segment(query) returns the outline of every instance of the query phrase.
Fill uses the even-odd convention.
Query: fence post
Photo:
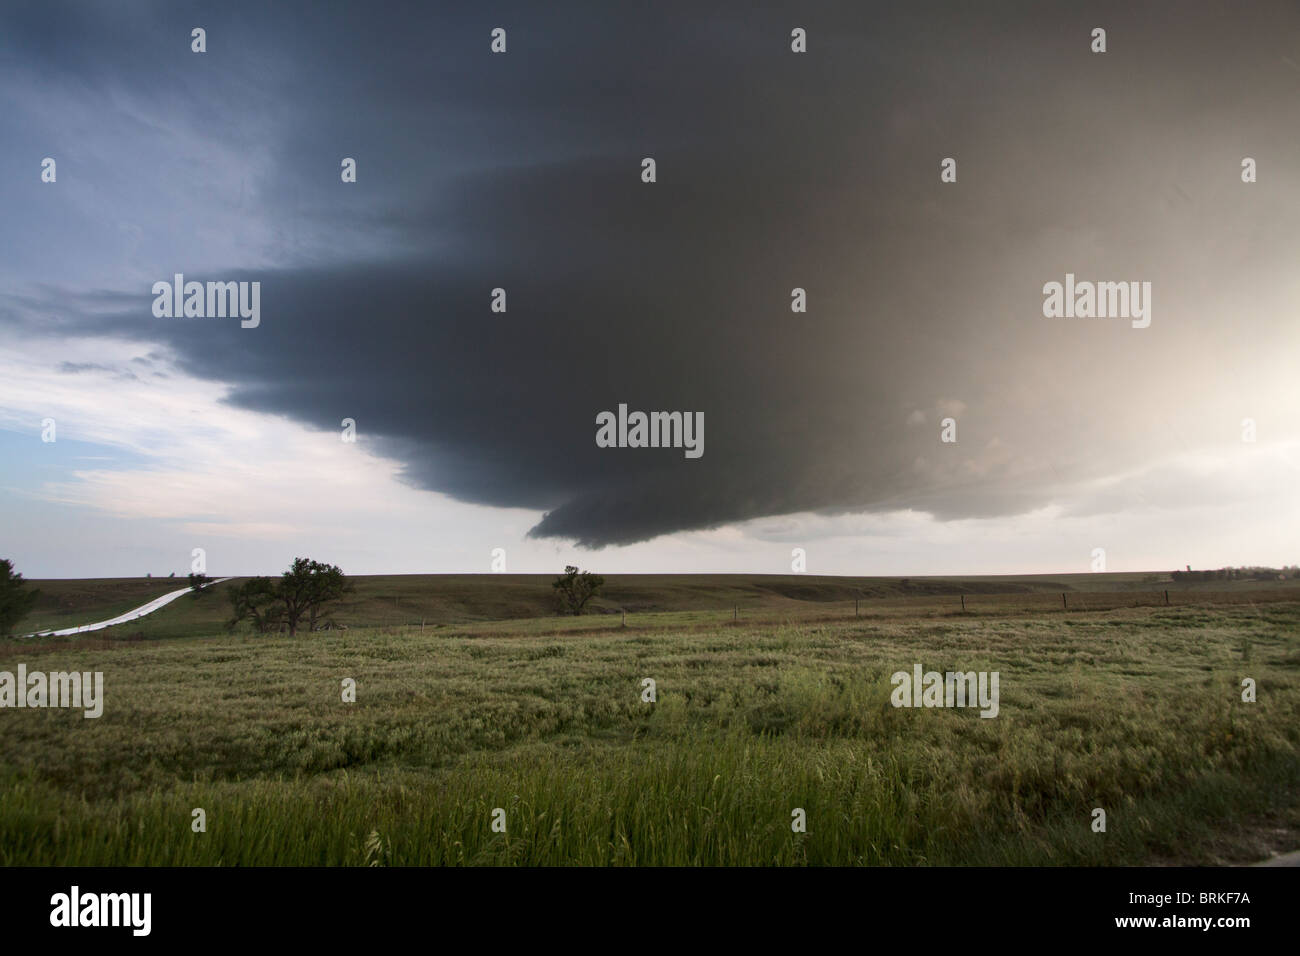
[[[622,614],[622,626],[626,628],[626,611],[627,610],[623,609]]]
[[[1164,592],[1165,600],[1165,604],[1169,606],[1169,593],[1167,589]]]
[[[859,599],[855,599],[855,618],[859,616]]]
[[[966,609],[965,604],[964,594],[962,594],[961,597],[961,605],[963,613]]]
[[[1066,598],[1066,594],[1062,592],[1063,609],[1068,610],[1068,604]]]

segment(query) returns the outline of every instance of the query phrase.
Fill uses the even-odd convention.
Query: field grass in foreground
[[[0,710],[0,864],[135,864],[1071,864],[1212,863],[1261,857],[1254,821],[1295,817],[1300,773],[1300,603],[1124,609],[1090,615],[730,624],[641,615],[633,628],[595,618],[566,633],[551,619],[433,629],[369,629],[286,637],[224,636],[87,646],[6,647],[0,669],[101,670],[105,677],[105,714],[96,721],[66,710]],[[975,710],[892,708],[889,675],[916,663],[928,670],[999,670],[1001,715],[983,720]],[[1258,703],[1241,702],[1241,678],[1257,680]],[[341,702],[340,681],[357,680],[357,703]],[[657,681],[658,702],[640,702],[644,677]],[[805,809],[808,833],[791,832],[791,810]],[[1107,833],[1091,832],[1094,807],[1107,810]],[[191,810],[207,813],[207,833],[191,832]],[[505,809],[506,833],[491,830],[493,808]]]

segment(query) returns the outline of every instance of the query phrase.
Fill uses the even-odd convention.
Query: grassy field
[[[296,637],[222,633],[223,600],[185,598],[138,625],[153,634],[0,643],[0,670],[102,670],[107,703],[99,720],[66,710],[0,710],[0,864],[548,864],[1123,864],[1244,862],[1300,846],[1300,607],[1286,588],[1185,592],[1175,606],[1131,606],[1139,588],[1070,589],[1098,609],[1069,611],[1033,605],[1045,590],[973,591],[976,609],[963,615],[932,595],[882,594],[856,619],[836,580],[775,578],[764,601],[752,576],[731,583],[712,578],[671,582],[704,605],[673,611],[635,608],[625,629],[613,615],[466,622],[487,600],[456,590],[430,597],[428,579],[391,578],[352,600],[383,603],[387,594],[443,608],[441,626],[363,627]],[[975,710],[893,708],[889,675],[919,663],[927,670],[997,670],[1001,676],[1000,716],[983,720]],[[648,576],[605,596],[615,604],[668,599]],[[534,601],[538,581],[508,579],[506,603]],[[790,598],[786,583],[820,586],[824,601]],[[1241,678],[1257,680],[1258,703],[1241,702]],[[724,595],[743,609],[734,624],[717,605]],[[1106,809],[1107,833],[1092,833],[1092,810]],[[206,811],[207,832],[191,832],[192,809]],[[790,830],[795,807],[806,811],[807,833]],[[356,703],[341,700],[342,679],[356,680]],[[640,700],[646,677],[657,681],[657,702]],[[496,808],[504,809],[505,833],[490,827]],[[1108,611],[1097,594],[1130,601]]]
[[[1171,606],[1214,603],[1245,604],[1300,600],[1300,580],[1173,585],[1166,575],[1132,573],[984,576],[957,578],[863,578],[798,575],[609,575],[604,593],[591,603],[590,614],[595,618],[627,612],[632,622],[647,614],[698,612],[704,620],[722,623],[738,617],[753,624],[860,616],[907,619],[971,615],[1002,616],[1164,605],[1166,591]],[[405,575],[352,577],[353,592],[330,612],[334,620],[349,627],[457,626],[477,622],[555,617],[553,575]],[[184,579],[33,580],[42,597],[31,615],[17,626],[20,634],[105,620],[185,585]],[[114,633],[154,639],[219,633],[231,614],[226,592],[245,578],[235,578],[194,598],[184,597],[162,612],[119,626]]]
[[[120,578],[116,579],[82,579],[31,581],[29,585],[39,590],[38,598],[30,614],[18,624],[17,633],[33,633],[39,631],[60,629],[115,617],[165,594],[186,586],[186,579],[162,578]]]

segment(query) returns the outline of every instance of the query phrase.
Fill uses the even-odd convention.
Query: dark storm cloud
[[[209,80],[239,103],[274,157],[257,192],[277,230],[347,247],[358,233],[373,242],[346,260],[211,273],[184,262],[157,262],[156,278],[260,280],[262,325],[250,331],[229,320],[152,318],[148,304],[10,301],[10,318],[155,341],[172,349],[186,372],[231,385],[231,402],[331,430],[353,417],[362,436],[403,462],[408,481],[466,501],[547,511],[533,533],[598,546],[779,513],[917,508],[948,518],[1010,514],[1047,503],[1060,488],[1132,465],[1169,441],[1162,400],[1188,349],[1221,339],[1225,381],[1248,363],[1254,344],[1231,338],[1192,309],[1196,302],[1242,290],[1197,284],[1224,265],[1211,225],[1263,251],[1230,280],[1239,284],[1296,246],[1285,224],[1266,216],[1268,192],[1227,197],[1247,136],[1296,147],[1292,113],[1279,114],[1300,75],[1280,65],[1279,25],[1297,26],[1295,12],[1274,5],[1268,27],[1173,5],[1138,17],[1119,6],[1082,16],[1068,5],[979,12],[966,4],[900,9],[853,4],[777,5],[704,14],[687,6],[498,8],[444,17],[421,6],[265,13],[257,7],[208,16],[210,57],[240,38],[233,62],[254,76]],[[1158,291],[1154,327],[1139,333],[1117,321],[1068,326],[1042,318],[1042,284],[1070,271],[1101,279],[1153,281]],[[679,450],[596,448],[595,415],[623,401],[632,409],[704,412],[705,456],[688,461]],[[85,78],[147,88],[152,74],[118,52],[85,69]],[[1177,164],[1209,150],[1226,166],[1219,181]],[[1113,52],[1094,58],[1086,40],[1102,16]],[[510,53],[486,53],[490,27],[508,27]],[[939,184],[939,159],[959,158],[959,184]],[[358,158],[359,183],[338,183],[340,156]],[[807,27],[811,53],[789,53],[789,29]],[[958,418],[959,444],[939,444],[939,421]],[[641,157],[656,158],[659,182],[640,183]],[[790,290],[807,289],[809,313],[791,313]],[[509,312],[489,311],[492,288],[507,289]],[[1123,393],[1097,386],[1100,375],[1132,385]],[[62,65],[74,50],[36,51]],[[204,20],[167,11],[173,26]],[[1230,129],[1207,123],[1226,110]]]

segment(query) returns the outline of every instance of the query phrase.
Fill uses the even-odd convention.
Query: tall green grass
[[[454,634],[412,629],[262,638],[224,637],[43,652],[28,667],[105,671],[106,713],[97,721],[66,711],[0,710],[0,864],[415,865],[1121,864],[1216,861],[1233,852],[1231,835],[1255,816],[1294,802],[1300,777],[1300,606],[1272,604],[1264,614],[1241,608],[1116,611],[1065,627],[1057,620],[865,622],[698,628],[649,627],[555,634],[542,622],[468,627]],[[888,675],[918,662],[932,670],[999,670],[1001,716],[982,720],[976,710],[895,710]],[[1257,679],[1258,703],[1239,700],[1243,676]],[[344,676],[358,681],[357,704],[339,699]],[[643,677],[657,680],[658,702],[640,702]],[[1107,833],[1090,830],[1095,806],[1107,810]],[[191,832],[191,810],[206,810],[207,833]],[[795,807],[806,812],[807,833],[790,830]],[[505,810],[506,833],[491,830],[495,808]]]

